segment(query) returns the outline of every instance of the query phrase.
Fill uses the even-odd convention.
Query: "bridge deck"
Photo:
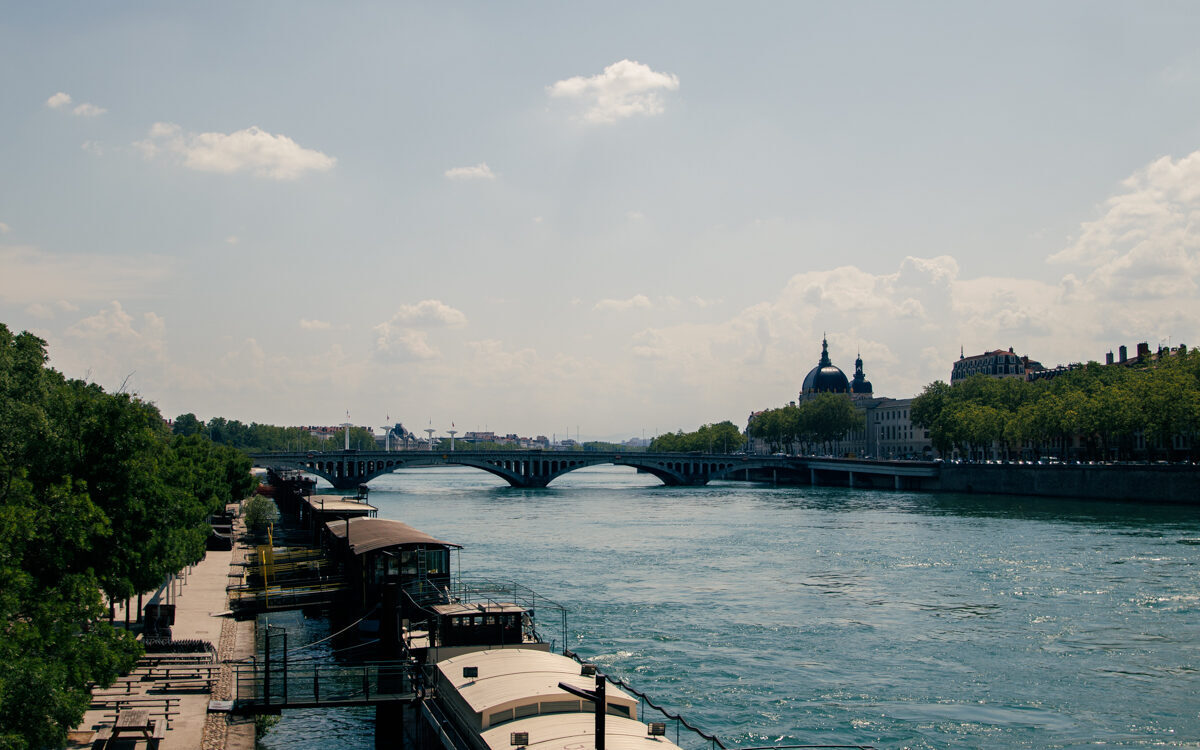
[[[274,663],[238,664],[234,671],[234,709],[242,713],[273,712],[284,709],[365,706],[396,702],[414,702],[422,696],[423,676],[418,665],[412,662],[389,661],[347,665],[314,666],[311,662],[299,664]]]
[[[513,486],[533,488],[544,487],[557,477],[577,469],[606,464],[629,466],[655,475],[666,484],[694,486],[721,479],[748,478],[750,473],[765,469],[796,475],[807,474],[811,471],[867,474],[906,478],[911,483],[940,475],[940,465],[929,462],[851,459],[830,457],[713,453],[659,453],[632,451],[541,451],[537,450],[439,451],[351,451],[255,454],[253,458],[261,464],[298,469],[324,478],[338,488],[350,488],[403,468],[444,465],[471,466],[499,476]]]

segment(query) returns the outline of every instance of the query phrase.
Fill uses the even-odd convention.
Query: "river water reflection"
[[[1067,502],[1057,500],[715,483],[702,488],[665,488],[655,478],[612,467],[574,471],[543,490],[514,490],[482,471],[450,468],[402,471],[371,482],[371,500],[385,516],[462,545],[463,576],[513,579],[570,608],[567,645],[734,745],[861,742],[882,748],[1150,746],[1200,746],[1200,640],[1200,515],[1196,508]],[[290,712],[264,742],[269,747],[370,747],[370,712],[352,719]]]

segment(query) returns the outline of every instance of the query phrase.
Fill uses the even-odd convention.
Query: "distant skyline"
[[[408,426],[624,439],[732,419],[793,400],[827,334],[832,362],[849,373],[859,352],[877,395],[908,397],[948,374],[957,355],[1010,347],[1048,366],[1102,358],[1120,345],[1200,343],[1200,6],[1183,2],[921,3],[399,4],[290,2],[174,4],[7,3],[0,19],[0,323],[45,337],[54,368],[114,390],[125,383],[171,418],[183,412],[284,425],[401,422]]]

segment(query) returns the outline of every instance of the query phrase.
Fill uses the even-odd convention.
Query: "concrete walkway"
[[[172,636],[175,640],[202,639],[216,646],[220,670],[212,691],[172,690],[161,680],[137,679],[144,667],[106,689],[93,691],[93,704],[123,700],[153,701],[157,704],[150,709],[153,717],[167,719],[168,731],[159,746],[163,750],[254,750],[254,725],[252,719],[235,718],[226,713],[209,713],[209,701],[232,699],[232,675],[228,663],[252,655],[254,651],[254,622],[238,622],[222,614],[228,611],[226,587],[232,575],[240,576],[240,568],[230,567],[244,558],[247,549],[236,544],[232,551],[209,551],[201,562],[176,577],[170,597],[176,608]],[[94,732],[114,722],[116,707],[89,709],[80,725],[71,734],[70,748],[90,748]],[[239,517],[235,523],[235,538],[243,531]],[[123,620],[125,613],[118,611],[118,621]],[[123,740],[122,747],[135,747]]]

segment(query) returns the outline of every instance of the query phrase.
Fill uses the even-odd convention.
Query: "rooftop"
[[[349,546],[352,553],[358,555],[378,549],[394,546],[425,544],[461,548],[461,545],[440,540],[400,522],[386,519],[359,517],[346,520],[338,520],[327,522],[326,527],[331,534],[340,539],[348,538]]]

